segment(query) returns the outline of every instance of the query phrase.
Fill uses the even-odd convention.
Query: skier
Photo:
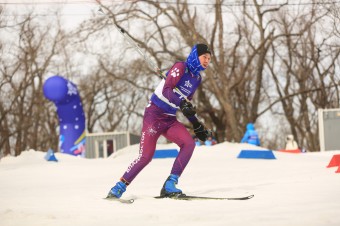
[[[178,180],[192,156],[195,146],[195,141],[182,123],[177,121],[176,114],[177,110],[181,110],[184,116],[186,116],[193,126],[195,134],[200,140],[205,141],[211,134],[197,118],[195,115],[196,111],[195,107],[187,100],[191,100],[196,90],[201,83],[201,77],[200,72],[207,68],[211,60],[211,52],[206,44],[198,44],[193,46],[186,62],[176,62],[167,73],[167,77],[160,82],[151,97],[144,114],[138,158],[133,161],[121,178],[109,192],[107,198],[120,198],[125,191],[127,187],[147,164],[152,160],[155,150],[158,138],[162,135],[169,140],[175,143],[180,147],[180,151],[174,162],[170,175],[166,180],[161,190],[161,196],[173,196],[183,192],[174,185],[178,183]],[[181,96],[175,89],[179,89],[186,97]]]
[[[256,130],[255,129],[254,125],[252,123],[248,123],[246,127],[247,129],[241,141],[241,143],[247,143],[252,144],[258,146],[260,146],[260,142],[258,134]]]

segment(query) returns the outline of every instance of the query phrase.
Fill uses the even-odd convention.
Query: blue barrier
[[[53,161],[58,162],[57,158],[55,157],[54,152],[52,149],[49,149],[46,154],[45,156],[45,160],[49,161]]]
[[[257,159],[276,159],[275,155],[273,154],[272,150],[241,150],[237,158]]]
[[[153,158],[176,158],[178,155],[178,150],[176,149],[159,149],[161,150],[156,150],[154,154]]]

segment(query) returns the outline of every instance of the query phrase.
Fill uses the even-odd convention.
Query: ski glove
[[[191,117],[195,115],[196,113],[196,108],[189,102],[184,99],[183,99],[180,104],[180,108],[185,117]]]
[[[198,138],[202,141],[206,141],[206,139],[210,136],[212,136],[212,132],[211,131],[206,129],[203,124],[198,121],[196,121],[191,124],[193,124],[194,132],[197,138]]]

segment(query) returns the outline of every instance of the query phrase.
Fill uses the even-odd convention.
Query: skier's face
[[[203,67],[206,69],[208,66],[211,60],[211,55],[208,53],[204,53],[206,54],[201,54],[203,55],[199,56],[200,63],[202,66]]]

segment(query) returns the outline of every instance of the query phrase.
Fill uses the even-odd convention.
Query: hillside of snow
[[[189,195],[221,197],[233,197],[254,194],[254,198],[244,201],[217,200],[205,201],[189,201],[152,198],[158,195],[165,180],[168,177],[174,158],[155,159],[142,171],[128,188],[122,198],[134,198],[135,202],[131,205],[108,201],[103,199],[138,154],[138,145],[134,145],[121,150],[106,159],[86,159],[59,153],[54,154],[59,162],[51,162],[44,159],[46,153],[32,150],[23,152],[19,157],[3,157],[0,162],[0,226],[39,226],[43,225],[54,226],[132,225],[161,226],[202,226],[211,225],[249,226],[253,225],[284,226],[340,226],[340,173],[335,173],[338,167],[326,168],[332,157],[340,151],[294,154],[273,151],[276,159],[242,159],[237,157],[242,149],[263,149],[246,144],[224,142],[211,147],[201,146],[196,148],[192,158],[179,181],[178,187]],[[178,148],[173,144],[158,145],[157,149]]]

